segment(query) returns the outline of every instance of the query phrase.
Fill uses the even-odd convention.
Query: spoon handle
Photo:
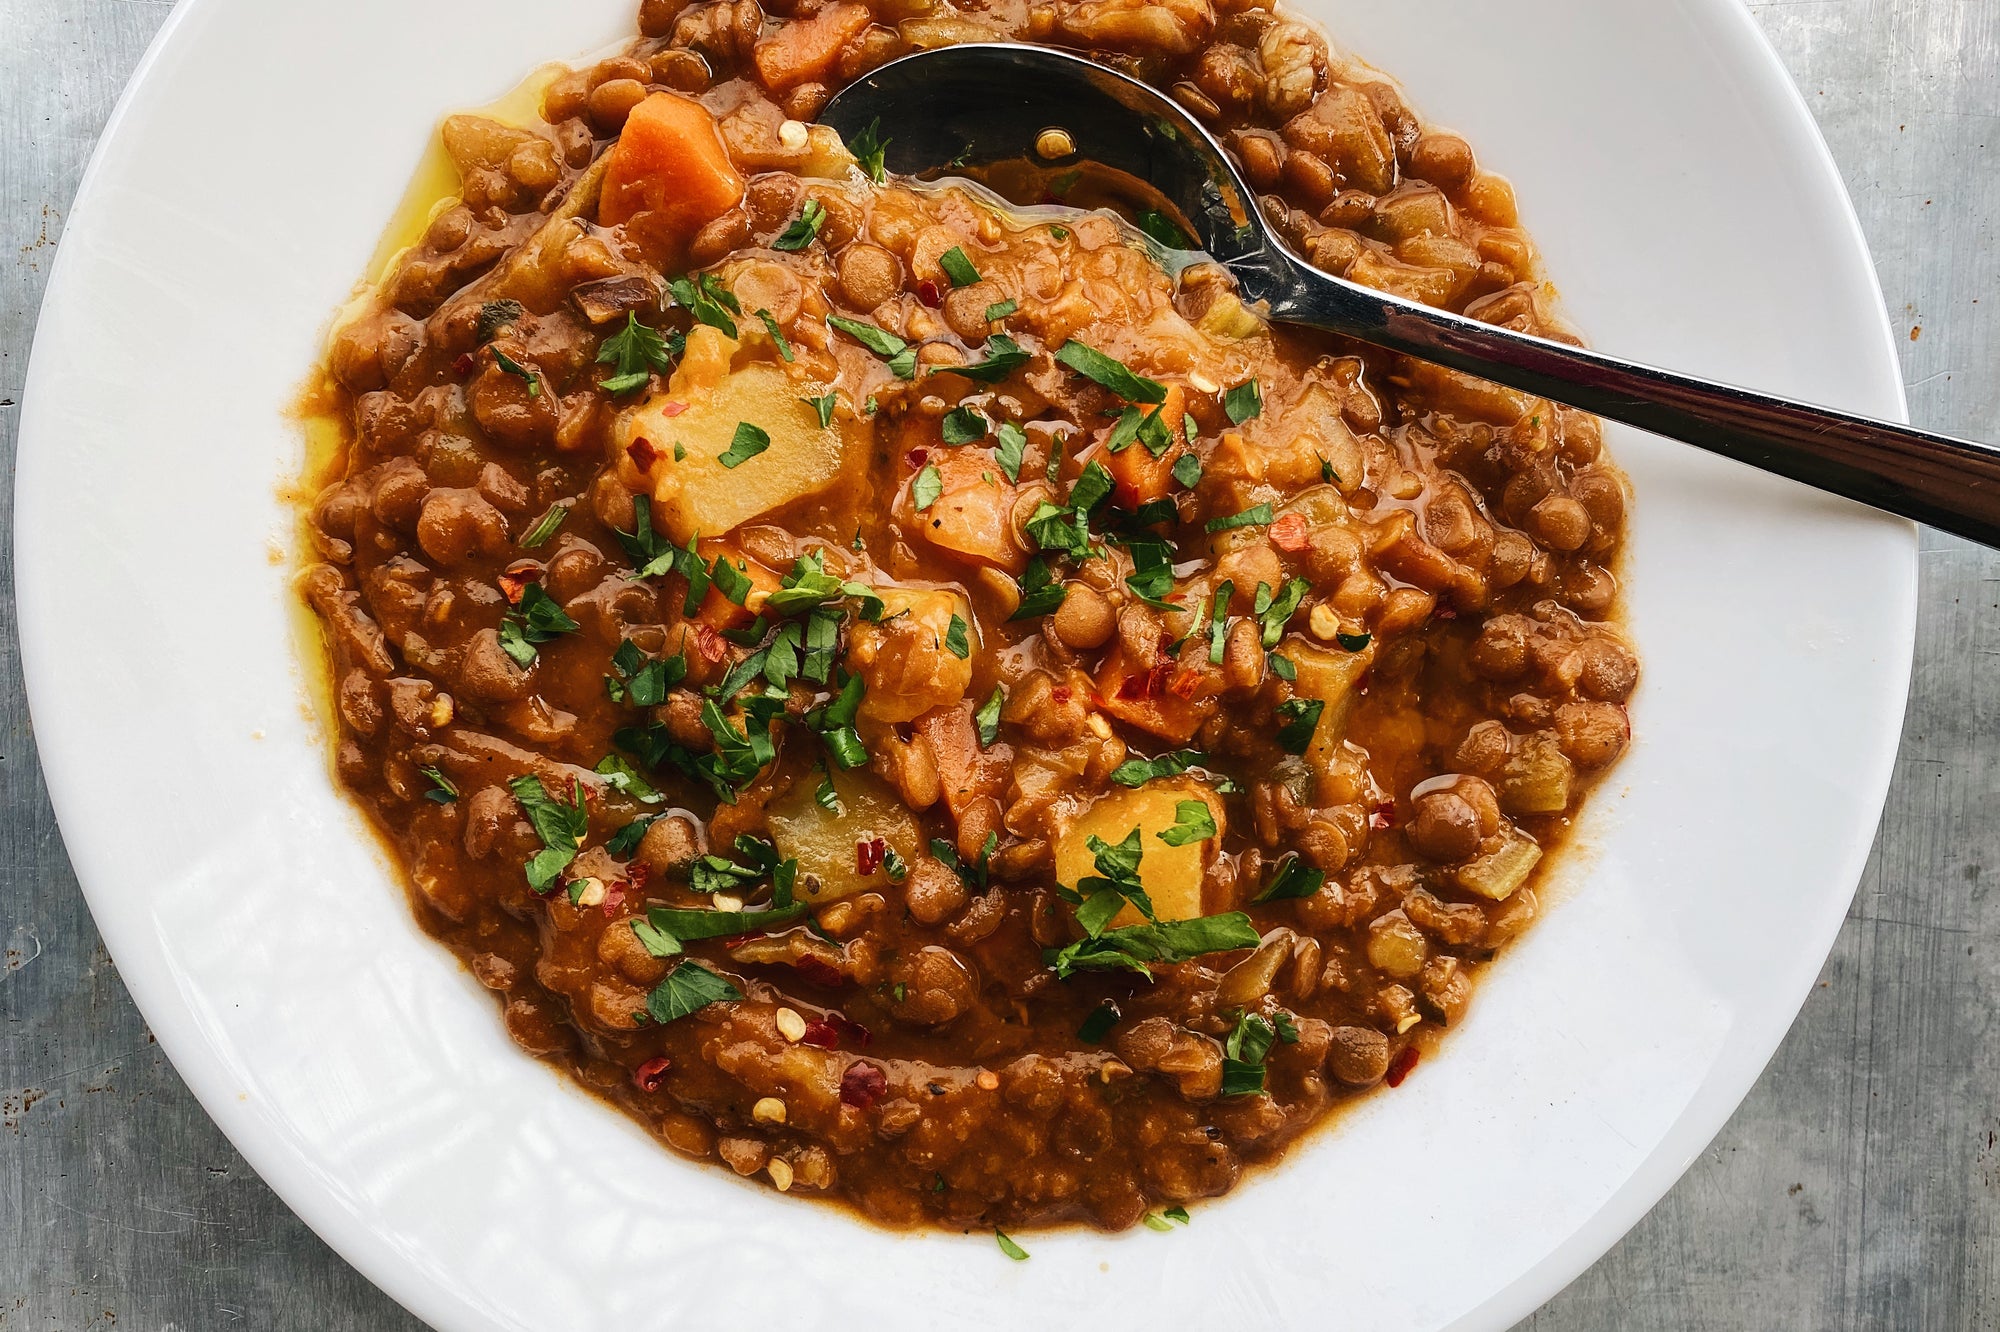
[[[1468,319],[1332,277],[1288,255],[1283,280],[1267,285],[1273,318],[1326,329],[1671,438],[1978,542],[2000,549],[2000,448],[1682,375]]]

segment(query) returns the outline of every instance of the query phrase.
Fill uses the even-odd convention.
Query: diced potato
[[[988,750],[981,747],[974,725],[972,706],[968,701],[930,710],[917,719],[912,729],[929,744],[936,763],[943,798],[954,819],[961,819],[976,803],[997,796],[1006,784],[1011,758],[1010,748],[1004,744]]]
[[[1543,855],[1542,850],[1532,837],[1516,828],[1505,829],[1500,846],[1458,868],[1456,876],[1459,884],[1467,890],[1496,901],[1506,900],[1525,884]]]
[[[976,633],[969,607],[961,594],[946,589],[880,588],[885,610],[882,622],[856,621],[850,631],[847,663],[864,678],[865,690],[860,707],[860,715],[884,723],[906,723],[931,710],[960,701],[971,686],[972,671],[970,655]],[[967,656],[962,658],[947,647],[954,617],[960,621],[966,636]]]
[[[1314,774],[1321,804],[1339,803],[1340,792],[1334,790],[1337,762],[1342,751],[1358,683],[1373,663],[1375,650],[1372,644],[1359,652],[1323,649],[1295,638],[1284,645],[1283,654],[1293,662],[1298,673],[1294,688],[1299,696],[1321,700],[1325,705],[1313,738],[1304,758]]]
[[[1512,815],[1560,814],[1569,806],[1574,768],[1551,735],[1539,733],[1525,738],[1509,761],[1497,784],[1497,791],[1502,809]]]
[[[797,858],[799,865],[798,899],[811,903],[829,902],[868,890],[881,890],[890,886],[883,869],[861,876],[857,861],[857,844],[880,837],[907,862],[923,847],[922,834],[914,818],[881,781],[864,770],[830,773],[839,810],[826,810],[814,797],[818,782],[804,779],[767,809],[771,837],[781,856]]]
[[[824,391],[824,386],[801,381],[776,364],[754,363],[732,371],[711,389],[703,389],[693,373],[677,372],[670,391],[624,413],[617,422],[614,439],[622,450],[643,437],[656,453],[651,472],[654,525],[681,544],[698,534],[716,536],[831,486],[839,476],[846,450],[840,427],[821,428],[815,411],[800,399]],[[730,450],[740,424],[754,424],[771,436],[768,448],[731,468],[718,460]],[[685,410],[669,416],[670,404],[685,403]],[[674,445],[680,445],[685,455],[676,462]],[[696,356],[696,342],[691,337],[689,358]]]
[[[940,497],[920,513],[912,511],[916,529],[932,544],[958,557],[1018,574],[1026,567],[1028,554],[1014,538],[1011,516],[1020,494],[983,449],[955,448],[934,451],[931,455],[943,487]]]
[[[1179,802],[1199,799],[1208,804],[1220,835],[1225,817],[1221,802],[1208,787],[1189,779],[1151,782],[1137,789],[1115,789],[1099,799],[1060,832],[1054,845],[1057,881],[1068,887],[1097,873],[1088,841],[1092,835],[1113,846],[1125,839],[1136,826],[1141,832],[1142,852],[1138,874],[1159,919],[1187,919],[1204,915],[1203,890],[1204,875],[1218,839],[1202,839],[1176,848],[1160,840],[1157,833],[1177,823]],[[1144,923],[1140,913],[1128,903],[1111,924],[1115,927]]]

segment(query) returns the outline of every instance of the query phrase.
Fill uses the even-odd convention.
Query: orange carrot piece
[[[744,196],[745,182],[729,159],[713,115],[700,102],[669,92],[653,93],[630,113],[607,168],[598,209],[599,220],[606,225],[618,226],[641,218],[640,226],[664,239],[685,241],[705,224],[738,204]]]
[[[762,82],[772,91],[783,91],[807,81],[823,81],[845,45],[873,22],[873,14],[865,4],[839,2],[802,21],[787,22],[770,35],[756,43],[752,56]]]

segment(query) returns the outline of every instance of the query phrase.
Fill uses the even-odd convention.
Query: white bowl
[[[972,1326],[1220,1324],[1386,1328],[1500,1327],[1529,1311],[1599,1255],[1662,1193],[1722,1124],[1781,1039],[1830,945],[1870,843],[1898,734],[1913,635],[1914,543],[1910,527],[1629,430],[1609,435],[1636,488],[1628,587],[1645,669],[1634,750],[1593,805],[1558,908],[1498,965],[1444,1055],[1172,1233],[1034,1235],[1029,1263],[1003,1260],[989,1235],[892,1235],[682,1161],[509,1045],[490,997],[416,929],[387,864],[330,782],[325,741],[309,719],[288,591],[293,518],[278,494],[302,453],[285,411],[332,312],[360,273],[440,112],[490,99],[544,59],[595,49],[629,31],[634,0],[348,0],[340,5],[186,0],[140,68],[85,177],[49,288],[25,397],[18,476],[18,593],[25,665],[48,784],[77,870],[122,975],[181,1074],[257,1170],[335,1247],[414,1312],[444,1329],[718,1326]],[[1878,414],[1901,415],[1897,365],[1870,264],[1839,182],[1801,102],[1736,0],[1637,5],[1588,0],[1319,0],[1306,6],[1511,177],[1578,324],[1605,349]]]

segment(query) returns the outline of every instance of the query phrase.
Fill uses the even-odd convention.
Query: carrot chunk
[[[744,196],[745,182],[730,160],[712,114],[700,102],[669,92],[652,93],[630,113],[606,171],[598,212],[601,223],[616,226],[640,219],[639,225],[663,239],[685,241],[705,224],[738,204]]]

